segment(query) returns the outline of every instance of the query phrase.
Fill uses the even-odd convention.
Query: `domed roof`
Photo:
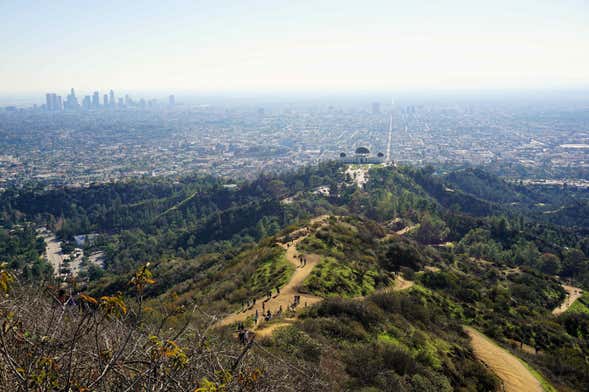
[[[343,152],[340,153],[340,158],[345,158],[346,156],[347,155]]]
[[[355,154],[359,154],[364,155],[368,154],[371,152],[365,147],[359,147],[355,150]]]

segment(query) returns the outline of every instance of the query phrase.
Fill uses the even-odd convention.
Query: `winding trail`
[[[297,251],[297,244],[304,240],[308,235],[322,227],[330,216],[322,215],[311,220],[309,225],[290,233],[291,238],[297,237],[289,243],[279,242],[278,244],[286,250],[285,258],[295,267],[295,271],[287,284],[280,288],[280,294],[272,296],[265,304],[265,311],[270,310],[273,314],[281,307],[286,311],[296,295],[300,295],[300,305],[295,310],[299,311],[305,307],[315,304],[323,300],[323,298],[312,294],[300,293],[299,288],[312,271],[314,267],[320,263],[321,256],[314,254],[305,254],[307,264],[301,267],[299,263],[298,255],[303,253]],[[296,321],[296,317],[282,318],[268,324],[263,322],[262,309],[262,304],[267,297],[256,298],[256,305],[246,310],[229,315],[216,324],[220,327],[237,323],[255,315],[256,309],[260,318],[257,325],[253,328],[257,336],[271,336],[276,329],[290,325]],[[414,281],[409,281],[398,275],[395,280],[394,285],[384,290],[399,291],[409,289],[414,285]]]
[[[265,303],[265,311],[270,310],[273,314],[281,308],[286,311],[296,295],[300,295],[300,304],[297,309],[312,305],[322,300],[321,297],[311,294],[300,293],[298,289],[304,281],[310,274],[312,270],[320,261],[321,257],[315,254],[305,254],[307,261],[305,266],[300,267],[298,256],[300,253],[296,250],[296,245],[307,237],[311,232],[311,227],[323,222],[329,217],[325,216],[321,216],[311,220],[310,225],[291,233],[292,236],[301,235],[289,243],[280,243],[278,244],[286,250],[286,259],[295,267],[295,271],[287,284],[280,288],[280,294],[272,296],[270,300]],[[255,315],[256,310],[258,310],[260,319],[262,314],[262,304],[266,299],[266,297],[256,298],[256,305],[248,310],[232,314],[220,321],[217,326],[224,326],[243,321],[247,318]],[[261,326],[265,323],[259,321],[257,327]]]
[[[557,316],[567,311],[573,304],[573,303],[583,295],[583,291],[579,288],[572,286],[563,284],[562,286],[567,293],[566,297],[562,304],[558,308],[553,309],[552,314]]]
[[[505,392],[543,392],[541,384],[530,371],[518,358],[499,346],[489,338],[472,327],[465,326],[464,329],[470,337],[475,356],[490,368],[489,369],[499,377],[503,383]]]
[[[402,236],[418,228],[420,224],[413,224],[415,225],[407,226],[402,229],[398,230],[394,232],[385,234],[380,240],[381,241],[385,241],[395,237],[396,236]]]
[[[399,291],[406,290],[414,286],[414,281],[407,280],[402,277],[401,275],[397,275],[397,276],[395,280],[395,284],[392,289],[394,291]]]

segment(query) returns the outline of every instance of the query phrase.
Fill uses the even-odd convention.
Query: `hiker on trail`
[[[272,314],[270,310],[268,310],[266,316],[266,321],[270,321],[272,317]]]
[[[265,302],[262,302],[262,312],[266,311],[265,310]]]
[[[281,294],[280,293],[280,287],[278,286],[276,287],[277,295]]]
[[[252,301],[252,305],[253,307],[256,303],[256,298],[254,297]]]
[[[257,325],[258,317],[258,310],[256,309],[255,315],[253,319],[254,323],[254,325]]]

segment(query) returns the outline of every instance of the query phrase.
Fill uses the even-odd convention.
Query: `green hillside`
[[[471,325],[527,363],[538,374],[559,390],[587,390],[589,386],[589,318],[584,297],[558,317],[551,312],[565,300],[563,281],[589,291],[589,227],[585,213],[589,192],[577,189],[545,189],[507,182],[480,169],[444,172],[431,168],[371,166],[367,183],[359,187],[340,163],[329,162],[278,175],[263,175],[251,182],[232,182],[210,177],[141,180],[77,189],[12,189],[0,195],[0,258],[2,262],[0,288],[5,296],[1,304],[0,377],[17,390],[144,390],[158,385],[167,390],[229,391],[238,390],[491,391],[500,388],[500,379],[477,359],[462,325]],[[85,266],[74,279],[57,280],[43,256],[44,244],[36,229],[44,226],[60,239],[65,253],[73,251],[75,234],[98,234],[83,250],[89,254],[100,252],[105,267]],[[253,344],[241,345],[233,332],[240,321],[257,334]],[[297,292],[304,298],[296,308],[289,307]],[[263,320],[262,305],[274,315],[270,321]],[[328,194],[317,191],[320,186],[329,189]]]

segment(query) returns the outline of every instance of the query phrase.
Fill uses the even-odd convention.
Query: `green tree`
[[[540,267],[543,272],[550,275],[555,275],[559,274],[562,268],[561,262],[559,258],[555,255],[550,253],[544,253],[540,259]]]

